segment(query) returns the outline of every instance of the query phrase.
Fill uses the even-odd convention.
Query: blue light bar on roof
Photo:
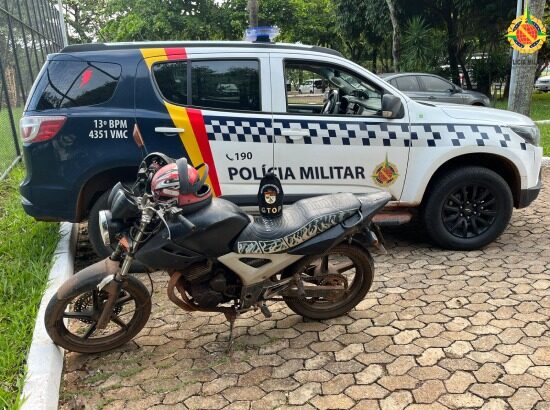
[[[280,31],[278,27],[274,26],[266,26],[264,27],[255,27],[246,29],[245,34],[245,40],[255,42],[271,42],[279,35]]]

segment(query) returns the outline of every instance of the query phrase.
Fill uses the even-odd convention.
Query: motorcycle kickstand
[[[226,319],[229,321],[229,337],[226,352],[226,354],[231,355],[234,343],[234,324],[236,320],[237,316],[237,312],[225,312]]]

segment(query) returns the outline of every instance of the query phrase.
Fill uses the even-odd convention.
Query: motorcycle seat
[[[259,216],[255,217],[253,222],[246,227],[237,238],[235,246],[235,251],[240,254],[266,254],[283,253],[293,248],[337,225],[361,211],[380,208],[389,200],[389,195],[384,192],[361,196],[356,196],[350,193],[342,193],[315,197],[301,200],[289,206],[285,207],[281,216],[272,219]]]

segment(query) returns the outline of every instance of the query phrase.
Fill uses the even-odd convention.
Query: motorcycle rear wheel
[[[374,274],[374,262],[368,251],[354,245],[344,243],[335,247],[323,255],[306,258],[297,268],[294,273],[305,274],[319,268],[321,263],[330,264],[330,257],[336,261],[332,263],[336,265],[340,263],[340,267],[334,267],[340,275],[354,273],[351,283],[346,279],[347,288],[344,296],[336,300],[323,300],[316,298],[296,298],[284,297],[285,302],[292,311],[306,318],[314,320],[325,320],[342,316],[350,311],[362,301],[372,285]],[[351,262],[338,262],[345,259]],[[343,269],[346,272],[338,272]]]
[[[139,280],[131,276],[126,276],[123,282],[121,292],[113,310],[113,314],[107,328],[103,330],[97,330],[95,326],[101,313],[106,294],[97,290],[98,283],[91,284],[82,290],[59,301],[55,294],[48,304],[45,315],[45,324],[48,334],[55,343],[67,350],[82,353],[96,353],[108,351],[123,345],[137,335],[147,322],[151,311],[151,298],[148,290]]]

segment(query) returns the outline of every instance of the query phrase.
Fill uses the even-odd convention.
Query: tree
[[[70,43],[85,43],[99,40],[98,35],[101,28],[107,19],[107,13],[106,11],[108,0],[96,0],[92,1],[78,0],[64,0],[63,5],[69,40]]]
[[[386,0],[392,25],[393,31],[392,41],[392,45],[393,67],[395,72],[399,72],[400,66],[401,40],[401,32],[400,25],[401,23],[398,18],[397,4],[397,0]]]
[[[249,15],[249,27],[257,27],[258,25],[258,0],[248,0],[247,11],[248,9]]]

